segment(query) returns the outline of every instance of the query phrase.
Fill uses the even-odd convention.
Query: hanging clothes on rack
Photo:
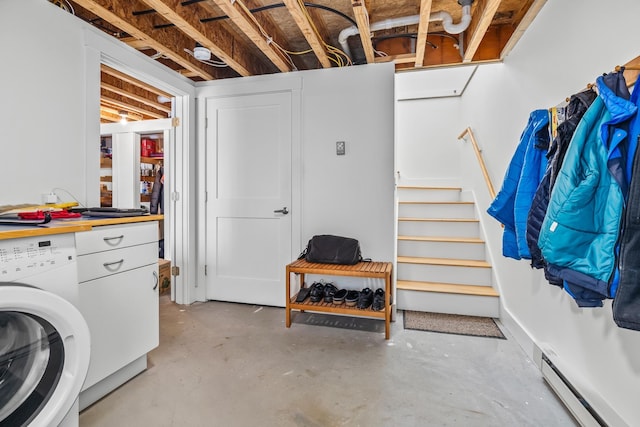
[[[549,123],[549,114],[547,110],[536,110],[531,113],[526,127],[522,133],[519,144],[506,172],[502,187],[486,212],[504,225],[503,240],[503,256],[518,259],[529,259],[530,255],[526,240],[526,226],[527,218],[535,192],[546,170],[547,159],[545,155],[549,147],[550,135],[548,127]]]
[[[622,85],[627,88],[621,72],[609,77],[598,77],[596,83],[599,95],[584,115],[575,131],[551,194],[548,208],[540,232],[538,243],[550,273],[564,280],[564,288],[576,301],[579,307],[602,307],[602,300],[613,297],[615,290],[610,289],[609,283],[614,274],[616,262],[615,250],[618,238],[624,197],[619,174],[618,159],[623,159],[624,125],[637,111],[637,107],[620,94]],[[613,91],[607,83],[615,83]]]
[[[157,172],[153,185],[151,194],[150,207],[150,213],[153,214],[164,213],[164,175],[163,166],[160,166]]]
[[[598,95],[590,86],[588,89],[579,93],[572,95],[566,108],[566,120],[558,125],[556,137],[553,141],[547,155],[548,162],[545,174],[536,191],[527,219],[527,226],[526,237],[531,256],[531,267],[536,268],[544,268],[545,277],[551,284],[562,287],[562,279],[549,273],[538,244],[540,229],[548,207],[550,194],[562,164],[571,139],[580,120]]]
[[[640,205],[640,151],[636,150],[640,134],[640,114],[636,113],[629,126],[629,140],[628,155],[631,159],[627,161],[626,169],[629,182],[629,189],[621,233],[620,244],[619,263],[620,269],[618,286],[613,303],[613,317],[616,324],[625,329],[640,330],[640,255]],[[636,84],[631,97],[631,102],[640,108],[640,85]]]

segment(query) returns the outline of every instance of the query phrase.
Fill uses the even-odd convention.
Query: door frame
[[[172,71],[125,44],[120,42],[92,27],[87,27],[84,32],[86,85],[85,94],[85,138],[87,142],[85,149],[87,165],[97,164],[99,157],[100,122],[99,117],[100,82],[100,65],[104,64],[174,95],[172,102],[172,116],[179,119],[175,127],[174,144],[169,148],[167,173],[171,176],[166,189],[171,214],[169,221],[165,221],[165,235],[171,235],[172,248],[165,248],[165,253],[169,253],[173,266],[179,267],[180,274],[172,277],[172,300],[180,304],[188,304],[197,300],[196,295],[198,284],[195,280],[196,274],[196,255],[195,251],[196,221],[195,173],[190,165],[195,165],[195,146],[193,142],[195,129],[195,85],[193,81]],[[88,206],[99,206],[99,187],[100,171],[98,167],[86,167],[86,188],[85,199]],[[89,141],[96,141],[95,145]]]
[[[197,208],[197,228],[202,231],[197,233],[197,282],[202,285],[195,290],[197,301],[206,301],[206,239],[207,235],[206,212],[207,189],[206,181],[206,99],[254,95],[278,92],[289,92],[291,96],[291,235],[291,260],[295,259],[301,250],[302,210],[302,145],[301,141],[302,129],[302,78],[298,76],[282,75],[274,76],[259,76],[208,82],[196,88],[197,106],[197,191],[196,198],[202,201]],[[283,296],[285,291],[283,282]]]

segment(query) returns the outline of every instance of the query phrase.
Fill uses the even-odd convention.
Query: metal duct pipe
[[[467,29],[471,21],[471,4],[474,0],[462,0],[462,16],[459,23],[453,25],[453,18],[448,12],[440,11],[432,13],[429,18],[429,22],[433,22],[442,21],[444,29],[448,34],[458,34]],[[370,25],[370,31],[376,31],[390,29],[402,26],[415,25],[419,23],[420,19],[420,15],[413,15],[409,16],[389,19],[377,22]],[[347,41],[349,37],[359,34],[359,30],[356,25],[343,29],[340,33],[338,39],[342,49],[350,58],[352,56]]]

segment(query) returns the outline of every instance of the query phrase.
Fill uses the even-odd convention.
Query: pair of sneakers
[[[366,309],[370,307],[372,310],[377,311],[384,309],[385,300],[384,295],[384,291],[381,287],[374,292],[369,288],[364,288],[360,293],[356,306],[360,309]]]
[[[328,303],[332,303],[334,295],[339,291],[336,286],[331,283],[316,282],[312,284],[310,292],[310,298],[311,302],[319,302],[323,300]]]

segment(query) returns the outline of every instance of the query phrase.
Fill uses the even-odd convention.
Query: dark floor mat
[[[404,329],[420,330],[425,331],[463,335],[487,337],[506,339],[506,338],[498,327],[493,319],[488,317],[468,316],[405,310],[403,314],[404,324]]]

